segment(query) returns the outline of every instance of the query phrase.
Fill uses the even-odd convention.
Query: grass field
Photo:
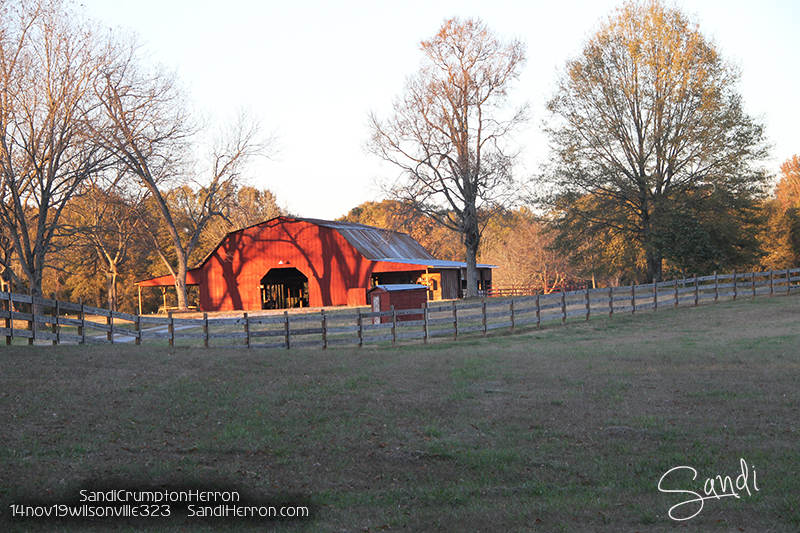
[[[788,296],[646,312],[491,337],[394,348],[259,351],[121,346],[0,347],[0,528],[4,531],[189,531],[216,530],[345,532],[416,531],[533,531],[622,532],[695,531],[800,532],[800,297]],[[237,491],[249,506],[299,506],[309,508],[312,517],[293,520],[189,517],[188,505],[172,505],[170,518],[98,518],[90,520],[12,517],[12,506],[82,505],[80,491],[92,494],[114,490]],[[709,477],[718,495],[735,491],[740,497],[713,498],[672,508],[709,490]]]

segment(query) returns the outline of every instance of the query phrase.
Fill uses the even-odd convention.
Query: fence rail
[[[776,271],[718,274],[642,285],[578,290],[513,298],[493,298],[476,301],[429,302],[427,308],[373,312],[350,309],[306,313],[258,314],[244,313],[240,316],[189,318],[173,316],[132,315],[84,305],[0,291],[0,334],[10,346],[14,339],[24,339],[29,344],[68,344],[161,343],[211,347],[270,348],[317,347],[326,348],[330,346],[420,340],[425,343],[434,338],[445,337],[455,339],[468,334],[485,336],[493,330],[515,330],[523,326],[538,326],[549,321],[588,320],[593,316],[632,313],[669,306],[698,305],[702,302],[787,294],[800,288],[800,268]]]

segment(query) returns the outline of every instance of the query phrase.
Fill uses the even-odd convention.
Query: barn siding
[[[273,268],[296,268],[308,278],[309,288],[309,305],[313,307],[337,305],[347,305],[347,291],[352,288],[366,288],[375,262],[366,259],[340,235],[334,230],[300,220],[277,219],[231,234],[207,260],[202,267],[201,302],[203,309],[212,310],[261,309],[260,281]]]

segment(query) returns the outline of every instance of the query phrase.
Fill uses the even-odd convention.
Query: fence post
[[[204,311],[202,321],[203,319],[203,340],[204,348],[209,348],[210,333],[209,335],[208,313]]]
[[[428,302],[423,302],[423,340],[424,344],[428,344],[429,328],[429,315]]]
[[[786,280],[787,290],[787,294],[789,294],[791,290],[791,276],[790,269],[786,268]]]
[[[10,291],[5,293],[6,298],[3,305],[4,310],[7,311],[8,315],[5,319],[5,327],[7,330],[6,341],[6,345],[11,345],[13,337],[13,323],[12,312],[13,306],[11,300],[11,295]]]
[[[586,290],[586,321],[588,322],[590,318],[590,312],[591,308],[590,303],[590,294],[588,285],[587,283]]]
[[[755,299],[756,295],[756,272],[752,272],[751,274],[752,290],[752,299]]]
[[[458,321],[457,308],[456,301],[454,300],[452,301],[453,311],[452,309],[453,319],[454,335],[453,339],[456,340],[458,339]]]
[[[613,316],[613,288],[609,283],[609,307],[608,316],[611,317]]]
[[[358,347],[361,348],[363,347],[363,319],[361,311],[359,309],[357,318],[358,332]]]
[[[392,320],[392,325],[391,329],[392,333],[392,344],[395,345],[396,343],[397,338],[396,329],[396,313],[394,305],[391,305],[390,307],[392,314],[391,316]]]
[[[290,323],[288,311],[284,311],[284,333],[286,348],[290,350]],[[360,319],[359,322],[360,325]],[[360,316],[360,311],[359,314]]]
[[[510,314],[511,328],[510,333],[513,334],[515,329],[515,308],[514,304],[515,302],[513,298],[510,301]]]
[[[771,269],[769,273],[770,289],[770,298],[774,297],[773,296],[774,288],[774,277],[773,272]]]
[[[562,320],[562,324],[563,326],[566,322],[566,313],[565,292],[563,288],[562,286],[561,295],[561,304]]]
[[[715,303],[719,302],[718,301],[718,278],[717,271],[714,271],[714,299]]]
[[[540,299],[540,295],[537,291],[536,298],[536,322],[537,328],[540,328],[541,324],[541,314]]]
[[[485,299],[482,299],[482,319],[483,333],[483,337],[486,337],[487,333],[487,312]]]
[[[738,295],[737,286],[737,273],[735,269],[733,271],[733,277],[734,291],[733,300],[736,301]]]
[[[327,326],[327,319],[324,308],[321,311],[321,319],[322,333],[323,349],[328,349]]]
[[[654,280],[653,295],[654,312],[657,311],[658,305],[658,282]]]
[[[694,277],[694,305],[698,307],[699,299],[699,287],[697,274],[695,272]]]
[[[85,315],[84,306],[82,303],[82,298],[79,298],[79,307],[80,305],[79,316],[80,324],[78,327],[78,335],[80,338],[79,344],[85,344]]]
[[[168,344],[170,347],[174,346],[174,321],[171,309],[168,312],[168,325],[169,339]]]
[[[250,329],[249,316],[247,312],[243,312],[244,324],[244,329],[246,342],[246,346],[249,350],[251,347],[251,340]]]
[[[632,314],[635,314],[636,309],[635,300],[635,286],[633,281],[632,280],[630,290],[631,294],[631,298]]]
[[[35,313],[36,307],[34,304],[34,298],[32,295],[31,297],[29,310],[30,314],[30,319],[28,322],[28,330],[31,331],[31,335],[28,339],[28,345],[30,346],[34,345],[34,342],[36,338],[36,317]]]
[[[52,341],[52,345],[58,345],[60,341],[60,335],[59,320],[60,310],[59,301],[55,299],[54,314],[54,320],[52,326],[52,332],[55,338]]]
[[[113,334],[113,313],[109,311],[109,316],[106,317],[106,324],[109,328],[109,331],[107,333],[107,340],[112,344],[114,343]]]
[[[674,301],[674,308],[677,308],[679,304],[679,294],[678,283],[679,281],[677,277],[675,279]]]
[[[141,345],[141,315],[137,313],[135,323],[136,336],[135,341],[135,345]]]

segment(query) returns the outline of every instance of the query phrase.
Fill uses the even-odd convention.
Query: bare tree
[[[527,117],[527,106],[508,110],[508,92],[525,62],[525,47],[519,40],[502,41],[490,31],[482,21],[474,19],[462,20],[455,18],[446,21],[432,39],[421,43],[424,61],[420,71],[407,79],[403,94],[394,101],[392,116],[384,122],[374,114],[370,114],[371,138],[367,145],[368,151],[400,168],[402,175],[389,189],[390,197],[412,203],[419,212],[433,217],[441,224],[458,232],[464,243],[467,262],[467,297],[477,297],[477,258],[483,224],[500,208],[507,206],[515,196],[517,185],[511,173],[517,153],[509,148],[508,142],[511,134]]]
[[[191,152],[199,128],[193,121],[175,76],[162,70],[142,71],[136,69],[135,47],[131,47],[130,57],[112,69],[107,69],[104,84],[98,85],[97,92],[114,127],[100,133],[106,145],[149,192],[160,216],[160,221],[168,233],[175,260],[174,265],[162,247],[157,246],[157,251],[174,279],[180,309],[188,309],[186,279],[189,259],[208,223],[215,218],[224,216],[224,207],[236,190],[236,185],[247,162],[252,156],[264,153],[269,144],[258,140],[259,125],[247,112],[242,112],[238,119],[211,141],[211,147],[202,169]],[[187,222],[180,224],[175,220],[179,213]]]
[[[486,231],[485,242],[481,256],[483,261],[496,265],[498,268],[493,275],[493,286],[498,287],[535,287],[546,294],[553,292],[556,288],[575,278],[574,271],[565,258],[552,249],[553,238],[544,225],[526,207],[497,216],[489,225]]]
[[[68,9],[60,0],[32,0],[19,2],[0,1],[0,221],[14,251],[13,258],[27,282],[30,295],[41,296],[47,254],[52,250],[65,205],[83,182],[105,165],[106,155],[93,139],[89,125],[101,120],[96,99],[91,89],[96,79],[115,50],[111,39],[99,33],[87,22]],[[10,257],[6,254],[2,257],[8,269]]]
[[[141,198],[130,196],[124,196],[124,190],[114,186],[113,182],[104,187],[99,182],[91,182],[68,203],[65,212],[64,232],[71,248],[70,253],[63,254],[66,262],[79,267],[88,259],[96,257],[105,273],[107,293],[108,309],[116,311],[119,301],[117,290],[117,282],[122,268],[128,257],[128,251],[135,241],[142,239],[143,229],[140,204]]]

